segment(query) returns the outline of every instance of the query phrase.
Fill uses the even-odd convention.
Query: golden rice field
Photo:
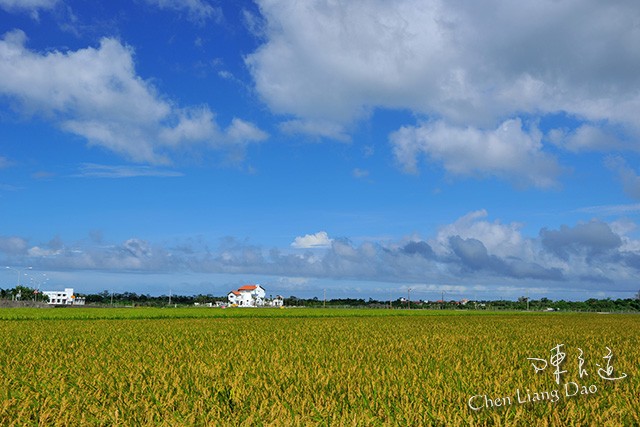
[[[0,426],[303,426],[554,425],[596,425],[605,426],[640,425],[640,377],[640,317],[632,315],[571,314],[556,313],[447,313],[370,310],[231,310],[197,309],[110,309],[0,310]],[[564,344],[561,384],[556,384],[551,364],[537,375],[529,358],[550,358],[555,345]],[[579,378],[578,349],[582,349],[586,376]],[[598,369],[608,377],[628,376],[616,381],[600,379]],[[607,346],[613,355],[607,368]]]

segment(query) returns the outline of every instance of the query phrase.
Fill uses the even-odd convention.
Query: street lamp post
[[[31,266],[20,269],[14,268],[7,266],[6,265],[6,269],[16,271],[18,275],[17,289],[21,286],[21,276],[25,270],[31,270],[32,268]],[[22,298],[21,297],[21,292],[22,291],[18,290],[18,294],[13,297],[18,299]]]
[[[23,269],[19,269],[7,266],[6,269],[16,271],[18,275],[18,280],[17,285],[18,287],[21,286],[21,277],[22,273],[26,270],[31,270],[32,268],[31,266],[22,268]]]

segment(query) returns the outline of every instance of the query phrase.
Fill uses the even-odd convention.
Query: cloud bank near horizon
[[[627,236],[636,226],[630,223],[611,223],[595,220],[553,230],[544,228],[534,237],[523,236],[519,223],[503,224],[498,221],[489,221],[487,212],[482,210],[470,213],[450,224],[440,227],[438,233],[425,239],[412,236],[392,242],[363,241],[358,245],[346,238],[331,238],[324,232],[298,237],[298,245],[288,249],[268,248],[229,237],[221,240],[214,249],[198,238],[171,244],[132,238],[118,244],[105,244],[102,240],[68,245],[57,237],[43,244],[34,245],[26,239],[15,236],[0,236],[0,253],[5,263],[34,266],[39,269],[60,270],[94,270],[107,272],[170,273],[184,272],[259,275],[300,278],[364,280],[372,282],[457,284],[468,286],[489,284],[561,288],[570,283],[580,283],[584,289],[596,291],[612,288],[633,292],[636,285],[633,279],[640,270],[640,241]]]

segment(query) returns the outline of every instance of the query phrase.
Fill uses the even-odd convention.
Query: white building
[[[42,294],[47,295],[49,299],[47,304],[54,305],[85,305],[85,298],[75,296],[73,288],[65,288],[65,291],[43,291]]]
[[[228,299],[230,305],[235,305],[239,307],[255,307],[264,306],[265,302],[265,290],[261,285],[257,284],[258,285],[245,285],[233,291],[229,292]]]

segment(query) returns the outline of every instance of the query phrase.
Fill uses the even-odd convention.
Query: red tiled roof
[[[256,289],[257,287],[257,285],[245,285],[239,288],[238,287],[238,291],[242,291],[246,290],[251,291]]]
[[[237,296],[241,295],[240,294],[240,292],[236,291],[232,291],[230,292]]]

